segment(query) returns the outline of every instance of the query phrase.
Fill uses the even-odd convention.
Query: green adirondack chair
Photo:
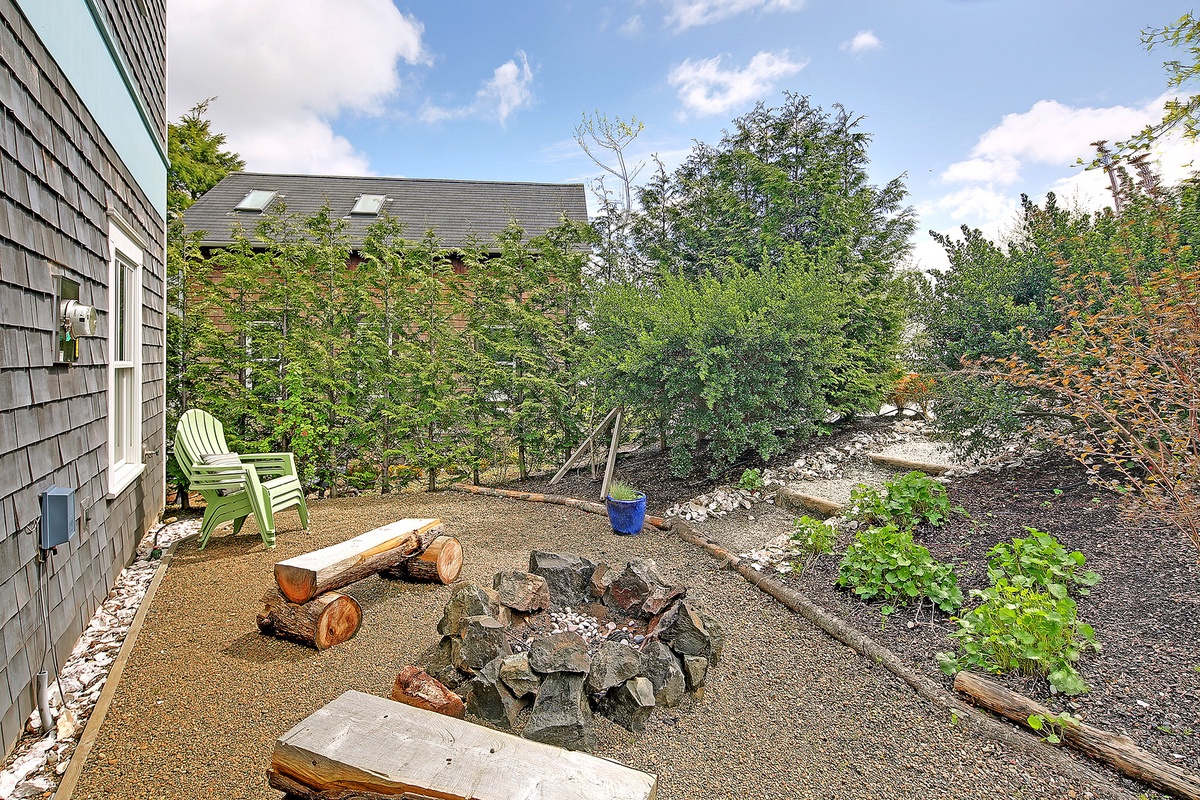
[[[308,529],[308,511],[292,453],[240,454],[232,453],[226,444],[222,424],[207,412],[192,408],[183,414],[178,424],[175,437],[175,457],[192,490],[200,493],[207,504],[201,527],[198,549],[204,549],[212,532],[222,523],[233,520],[233,534],[238,534],[248,515],[253,513],[260,529],[264,545],[268,550],[275,546],[276,532],[274,514],[280,510],[296,506],[303,528]]]

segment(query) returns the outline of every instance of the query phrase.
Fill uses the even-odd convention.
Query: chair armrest
[[[192,467],[192,473],[189,489],[194,491],[217,490],[232,491],[242,489],[254,475],[254,468],[250,465],[211,465],[197,464]]]
[[[293,454],[289,452],[279,453],[239,454],[239,458],[244,462],[253,466],[258,473],[260,477],[264,477],[288,475],[296,476],[297,472]]]

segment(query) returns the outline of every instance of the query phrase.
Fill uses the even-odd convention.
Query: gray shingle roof
[[[335,218],[344,218],[350,243],[357,247],[364,239],[366,230],[376,217],[349,214],[357,199],[363,195],[387,195],[382,208],[404,224],[404,238],[416,240],[432,227],[445,247],[465,246],[472,234],[486,247],[515,218],[529,236],[536,236],[559,224],[564,213],[571,220],[587,222],[584,185],[400,178],[291,175],[242,172],[228,175],[184,212],[184,220],[189,231],[203,231],[202,244],[218,246],[231,243],[235,225],[251,236],[262,214],[258,212],[238,212],[233,209],[251,190],[275,191],[280,196],[269,205],[267,212],[283,201],[288,212],[308,217],[328,202]]]

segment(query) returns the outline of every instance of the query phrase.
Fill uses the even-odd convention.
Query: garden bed
[[[1009,687],[1061,709],[1066,709],[1094,725],[1129,735],[1142,746],[1194,773],[1200,773],[1200,568],[1194,548],[1175,530],[1128,521],[1117,512],[1114,496],[1088,485],[1083,469],[1069,460],[1052,460],[1035,465],[956,478],[948,487],[951,505],[965,508],[968,517],[956,512],[942,527],[920,527],[915,538],[938,560],[955,563],[963,593],[987,586],[987,551],[995,545],[1026,534],[1026,525],[1054,535],[1069,549],[1084,552],[1088,568],[1101,574],[1101,582],[1078,600],[1079,619],[1094,626],[1102,651],[1085,654],[1077,668],[1092,691],[1072,698],[1052,695],[1047,680],[1010,675],[1000,679]],[[953,622],[944,614],[900,608],[883,623],[879,603],[866,603],[835,587],[841,553],[853,536],[845,532],[833,554],[819,557],[802,575],[791,573],[779,577],[933,675],[937,673],[936,654],[954,651]]]

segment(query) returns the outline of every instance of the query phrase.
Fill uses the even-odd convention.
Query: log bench
[[[272,787],[306,800],[331,800],[352,796],[357,799],[436,798],[440,800],[507,800],[536,797],[540,800],[655,800],[657,777],[602,758],[524,739],[430,711],[350,690],[305,719],[276,741],[267,780]]]
[[[458,577],[462,566],[462,547],[455,537],[444,535],[440,519],[402,519],[328,547],[278,562],[273,569],[276,585],[263,598],[265,609],[257,615],[259,631],[296,640],[322,650],[354,637],[361,623],[361,609],[354,599],[333,591],[376,573],[389,577],[448,584]]]

